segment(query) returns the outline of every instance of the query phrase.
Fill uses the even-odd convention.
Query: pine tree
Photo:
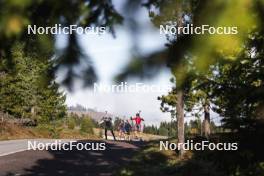
[[[65,100],[65,95],[59,91],[58,83],[54,82],[54,77],[49,77],[49,70],[52,66],[52,62],[50,60],[37,58],[35,53],[24,53],[24,45],[20,43],[16,43],[13,47],[11,52],[12,54],[12,67],[8,66],[7,60],[1,60],[0,67],[0,74],[1,72],[0,81],[0,110],[8,113],[12,115],[17,118],[28,118],[35,119],[39,121],[46,122],[64,116],[66,111],[66,108],[64,104]]]

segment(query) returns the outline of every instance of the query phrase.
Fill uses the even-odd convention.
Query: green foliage
[[[165,128],[161,127],[159,129],[159,135],[164,136],[168,136],[169,134],[169,130]]]
[[[162,24],[168,24],[172,26],[182,27],[189,23],[199,27],[202,24],[207,24],[213,26],[234,26],[238,27],[238,35],[167,35],[168,42],[167,47],[163,52],[159,51],[149,55],[155,55],[161,56],[161,53],[167,53],[162,62],[156,62],[162,57],[142,57],[140,64],[131,61],[125,72],[121,73],[121,77],[138,76],[143,78],[142,74],[148,75],[148,71],[166,64],[171,68],[172,73],[175,78],[175,89],[167,95],[159,97],[161,101],[161,110],[164,112],[169,112],[173,118],[176,111],[175,106],[177,106],[177,94],[180,89],[184,94],[184,104],[185,112],[194,110],[197,106],[200,107],[205,104],[212,106],[211,109],[219,114],[223,117],[224,127],[231,130],[230,139],[237,135],[242,137],[234,141],[239,141],[241,146],[246,146],[243,150],[236,153],[220,152],[216,155],[209,157],[204,153],[188,163],[181,169],[181,167],[175,168],[173,175],[263,175],[263,169],[260,167],[263,162],[263,151],[259,151],[259,148],[263,148],[261,137],[263,138],[264,105],[264,64],[263,60],[264,52],[263,48],[264,38],[264,12],[264,0],[252,1],[249,5],[247,0],[221,1],[203,1],[197,0],[193,1],[177,0],[166,1],[156,0],[150,0],[145,4],[149,10],[149,15],[154,25],[158,27]],[[191,134],[194,128],[199,130],[201,125],[194,121],[189,124],[185,124],[185,132]],[[184,18],[186,14],[191,20],[187,23]],[[211,129],[219,130],[212,122]],[[246,140],[241,140],[250,133],[252,135]],[[218,163],[221,168],[216,168],[217,166],[213,163]],[[210,170],[211,168],[217,170],[217,172]],[[151,172],[154,168],[148,168]],[[193,117],[198,117],[194,113]],[[202,159],[208,157],[206,160]],[[163,173],[160,175],[167,175]]]
[[[64,104],[65,100],[65,95],[59,91],[59,85],[52,80],[53,79],[48,77],[49,70],[52,66],[52,61],[42,60],[33,56],[34,54],[26,56],[26,54],[24,51],[24,45],[20,43],[14,44],[12,49],[13,65],[12,70],[8,66],[7,60],[1,60],[0,65],[0,98],[0,110],[8,113],[12,115],[17,118],[30,118],[38,120],[40,122],[48,122],[52,120],[57,119],[64,117],[66,110],[66,108]]]
[[[149,126],[144,126],[144,128],[143,132],[149,134],[159,135],[163,136],[176,137],[177,133],[176,125],[176,121],[172,121],[170,122],[161,122],[159,127],[153,125]]]
[[[190,136],[200,136],[201,134],[202,126],[201,121],[200,119],[196,119],[194,120],[190,120],[188,124],[186,121],[185,126],[185,134],[187,137]]]
[[[177,129],[176,127],[177,121],[172,120],[171,122],[162,122],[160,123],[159,132],[160,136],[162,132],[161,133],[162,128],[164,132],[165,130],[166,128],[167,133],[166,131],[167,135],[166,136],[172,137],[176,137],[177,135]]]
[[[47,137],[47,136],[52,138],[59,139],[62,131],[63,130],[63,126],[57,121],[58,122],[48,123],[43,123],[38,125],[37,128],[39,134],[44,136]]]
[[[145,133],[157,135],[158,133],[158,128],[156,126],[152,125],[150,126],[144,126],[143,132]]]
[[[82,50],[77,39],[75,32],[71,35],[67,35],[69,41],[64,49],[56,51],[55,42],[57,35],[45,34],[41,35],[37,34],[33,34],[29,35],[27,29],[27,25],[34,25],[44,27],[54,26],[56,24],[70,25],[77,24],[84,27],[91,26],[106,26],[108,31],[114,34],[114,25],[121,23],[123,18],[119,15],[110,1],[101,1],[97,0],[85,1],[80,0],[74,1],[70,0],[60,1],[52,1],[46,0],[42,1],[24,0],[13,0],[11,1],[0,1],[0,10],[1,14],[0,21],[0,59],[5,59],[12,67],[13,58],[10,53],[12,46],[15,42],[25,42],[25,50],[27,51],[36,53],[42,57],[45,56],[42,60],[49,60],[49,58],[54,57],[55,50],[56,52],[56,67],[54,67],[50,70],[55,71],[62,67],[67,70],[65,77],[61,82],[65,84],[70,85],[75,77],[81,77],[85,79],[85,84],[91,84],[96,78],[95,72],[87,56],[83,54]],[[80,66],[80,61],[87,61],[86,64],[82,64],[83,71],[73,69],[76,65]],[[86,60],[82,58],[86,56]]]
[[[67,119],[67,124],[69,129],[74,129],[76,125],[76,122],[74,118],[70,117]]]
[[[83,118],[80,125],[80,131],[84,133],[93,134],[94,134],[93,127],[94,129],[94,124],[91,118],[86,118],[88,117],[84,118]]]

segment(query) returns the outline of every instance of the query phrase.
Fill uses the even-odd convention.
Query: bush
[[[83,118],[81,122],[80,129],[80,131],[86,133],[90,134],[94,134],[93,128],[94,126],[93,122],[91,118]]]
[[[168,136],[168,130],[165,128],[161,127],[159,130],[159,135],[164,136]]]
[[[60,138],[60,135],[63,129],[62,127],[51,126],[49,130],[50,132],[51,138],[57,139]]]
[[[39,135],[40,133],[43,137],[54,138],[60,138],[60,133],[62,132],[63,128],[61,125],[56,125],[55,123],[51,124],[52,123],[46,124],[42,123],[43,124],[39,124],[37,127],[37,128],[39,132]]]
[[[69,119],[68,117],[67,125],[69,129],[73,130],[75,128],[76,124],[75,119],[70,117]]]

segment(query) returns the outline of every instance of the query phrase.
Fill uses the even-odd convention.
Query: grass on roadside
[[[11,123],[5,122],[0,123],[0,140],[22,139],[33,138],[63,138],[68,139],[66,138],[77,139],[98,139],[98,134],[94,133],[94,129],[92,125],[88,121],[90,120],[84,119],[78,124],[75,123],[77,122],[73,122],[73,119],[67,120],[69,119],[62,119],[64,120],[60,120],[54,121],[50,123],[43,123],[39,124],[35,127],[27,127]]]
[[[221,172],[214,166],[213,162],[201,159],[193,159],[193,152],[187,151],[185,155],[181,159],[179,156],[177,151],[167,150],[160,150],[159,141],[152,141],[147,144],[132,160],[129,164],[114,174],[120,176],[135,176],[133,175],[150,176],[148,175],[155,176],[203,176],[207,175],[214,176],[223,176]],[[169,142],[176,142],[174,140]]]

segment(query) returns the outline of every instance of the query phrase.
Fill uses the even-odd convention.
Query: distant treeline
[[[160,127],[153,125],[145,125],[144,128],[143,132],[145,133],[157,135],[167,136],[172,137],[176,137],[177,135],[177,121],[173,120],[175,121],[167,122],[161,122],[159,126]],[[186,136],[197,135],[202,135],[203,131],[202,132],[203,128],[202,127],[203,125],[200,119],[193,119],[195,120],[190,120],[189,123],[185,122],[185,134]],[[218,133],[223,131],[222,127],[218,126],[212,121],[210,123],[211,132],[214,133]]]

